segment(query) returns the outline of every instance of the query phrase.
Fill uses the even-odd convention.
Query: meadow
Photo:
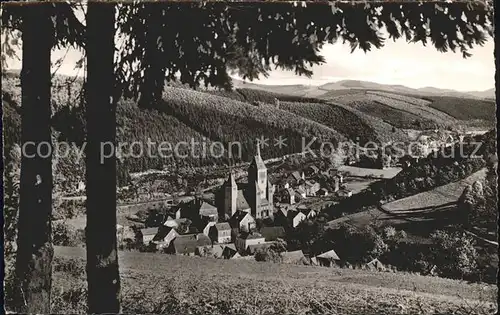
[[[406,211],[410,211],[413,209],[427,209],[441,206],[441,205],[449,203],[456,202],[466,187],[476,181],[479,181],[484,179],[486,175],[486,168],[479,171],[460,181],[455,182],[440,186],[428,191],[397,200],[384,204],[383,207],[386,211],[395,212]]]
[[[258,262],[250,260],[219,260],[215,259],[132,252],[119,252],[122,286],[123,313],[228,314],[425,314],[462,314],[469,310],[473,314],[493,314],[496,288],[490,285],[468,284],[460,281],[407,274],[280,264]],[[54,277],[54,290],[53,313],[68,312],[80,314],[85,312],[86,283],[83,275],[78,276],[67,269],[57,268]],[[85,256],[84,249],[56,247],[55,252],[61,263],[71,258],[76,269],[82,270]]]
[[[366,168],[351,166],[344,165],[339,168],[339,172],[340,171],[349,175],[349,176],[356,177],[371,178],[386,179],[390,179],[396,176],[402,169],[399,167],[395,167],[384,169],[374,169]]]

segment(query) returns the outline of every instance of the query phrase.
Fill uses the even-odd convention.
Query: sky
[[[431,87],[461,91],[483,91],[494,87],[494,43],[491,38],[484,46],[478,46],[471,50],[472,56],[466,59],[463,58],[460,52],[455,53],[451,52],[443,53],[439,52],[432,46],[425,47],[419,43],[408,43],[402,39],[395,41],[387,40],[384,47],[370,51],[366,53],[359,49],[351,54],[349,45],[340,43],[324,45],[321,54],[326,58],[326,63],[313,67],[314,74],[311,79],[304,77],[296,76],[293,72],[277,70],[272,71],[268,77],[253,81],[253,83],[276,85],[298,84],[317,85],[343,80],[357,80],[370,81],[383,84],[395,84],[404,85],[412,88]],[[75,64],[81,57],[81,52],[73,49],[55,50],[52,55],[53,62],[65,55],[64,61],[57,74],[76,75]],[[8,69],[21,69],[21,60],[8,60]],[[80,69],[80,74],[84,73]]]

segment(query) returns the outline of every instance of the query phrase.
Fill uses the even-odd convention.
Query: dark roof
[[[267,241],[274,241],[285,236],[285,232],[284,228],[280,226],[275,226],[277,227],[265,227],[261,228],[260,233],[265,239]]]
[[[251,215],[247,212],[243,211],[236,211],[232,217],[231,219],[239,223],[248,215]]]
[[[197,247],[211,245],[211,240],[205,235],[201,233],[198,234],[180,235],[175,238],[172,242],[176,253],[179,254],[185,254],[194,253]]]
[[[252,233],[245,233],[241,235],[240,236],[241,239],[247,239],[245,240],[256,239],[263,238],[263,237],[260,233],[254,232]]]
[[[172,227],[164,226],[160,226],[158,229],[158,233],[154,236],[153,241],[162,241],[170,232],[170,231],[174,229]]]
[[[315,212],[313,209],[307,208],[305,209],[300,209],[300,213],[301,212],[307,216],[308,215],[312,212],[314,211]]]

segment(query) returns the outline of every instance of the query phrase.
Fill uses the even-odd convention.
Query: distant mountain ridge
[[[401,85],[390,85],[367,81],[353,80],[344,80],[328,83],[318,86],[311,86],[299,84],[289,85],[268,85],[242,81],[243,80],[233,79],[233,85],[238,88],[249,88],[263,90],[278,93],[285,93],[291,95],[313,97],[317,97],[329,91],[336,90],[354,89],[373,90],[377,90],[423,96],[429,95],[438,96],[450,96],[464,98],[476,98],[495,99],[495,90],[494,88],[483,91],[473,91],[463,92],[450,89],[443,89],[432,87],[412,88]]]

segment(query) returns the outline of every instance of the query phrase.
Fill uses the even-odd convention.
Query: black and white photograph
[[[6,314],[238,314],[245,315],[297,314],[366,315],[380,314],[497,315],[498,223],[497,93],[499,53],[495,48],[494,1],[365,1],[3,1],[1,5],[1,45],[3,186],[3,307]]]

